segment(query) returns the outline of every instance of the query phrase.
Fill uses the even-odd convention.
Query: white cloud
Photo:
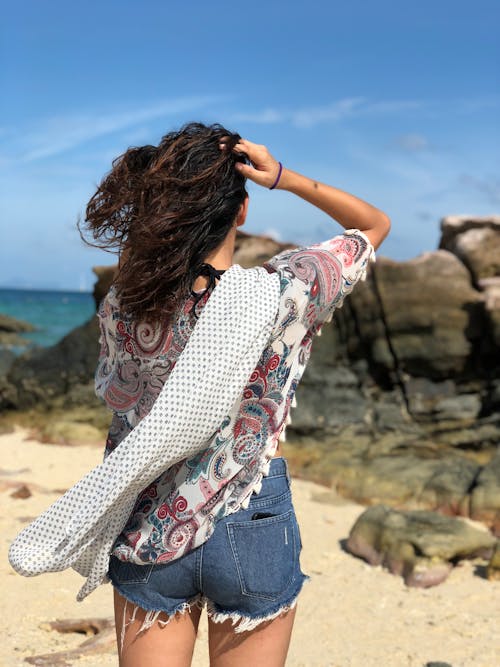
[[[72,114],[53,117],[40,124],[35,131],[19,133],[14,141],[16,151],[22,161],[29,162],[57,155],[84,144],[94,139],[109,135],[161,117],[183,113],[204,107],[221,100],[218,96],[194,96],[165,101],[129,111],[123,111],[107,114],[102,114],[94,112],[86,114]]]
[[[399,148],[407,152],[413,153],[414,152],[419,152],[430,148],[430,144],[427,138],[420,134],[412,134],[408,134],[400,135],[394,138],[394,144]]]
[[[271,108],[253,113],[238,113],[231,115],[231,119],[236,122],[248,122],[258,124],[272,124],[282,122],[286,119],[284,113]]]
[[[348,117],[377,114],[394,113],[422,107],[424,102],[416,100],[390,100],[375,102],[371,102],[364,96],[342,98],[329,104],[292,109],[286,109],[268,108],[251,112],[231,114],[231,119],[235,122],[246,122],[258,124],[275,124],[279,123],[288,124],[303,128],[310,128],[320,124],[336,122]]]
[[[421,108],[426,105],[426,102],[419,100],[387,100],[378,102],[368,103],[360,112],[364,114],[381,113],[392,113],[412,109]]]
[[[290,118],[293,125],[300,127],[311,127],[324,122],[337,121],[347,116],[353,115],[356,109],[359,109],[366,98],[358,97],[356,98],[345,98],[328,105],[306,108],[291,113]]]
[[[427,99],[423,100],[413,99],[369,101],[365,96],[342,98],[329,104],[290,109],[269,108],[242,113],[231,114],[230,119],[236,122],[246,122],[258,124],[290,124],[297,127],[310,128],[323,123],[333,123],[348,117],[368,116],[380,114],[395,114],[407,111],[417,110],[433,117],[455,112],[460,113],[469,113],[500,107],[500,97],[494,96],[472,99],[463,98],[440,100]],[[413,149],[407,142],[406,150],[420,150],[424,148],[423,143],[418,147],[415,139]],[[408,142],[417,135],[408,135]],[[425,148],[433,148],[428,143]]]

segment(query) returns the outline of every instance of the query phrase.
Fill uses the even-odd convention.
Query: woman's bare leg
[[[136,636],[147,612],[141,609],[136,612],[135,619],[131,621],[134,605],[129,602],[114,589],[114,601],[116,632],[120,667],[190,667],[201,613],[201,609],[196,605],[182,614],[178,614],[165,625],[160,623],[168,618],[164,613],[160,615],[158,620],[153,625]],[[125,635],[123,649],[120,652],[121,635],[125,612]]]
[[[231,620],[220,623],[213,623],[209,618],[209,639],[210,667],[270,667],[283,667],[286,661],[296,610],[296,606],[289,611],[270,621],[262,623],[253,630],[236,634]]]

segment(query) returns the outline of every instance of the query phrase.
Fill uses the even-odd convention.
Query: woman
[[[249,202],[245,186],[246,178],[265,188],[287,190],[324,211],[349,231],[317,244],[283,251],[264,263],[266,271],[279,273],[280,302],[271,336],[245,388],[234,421],[223,424],[208,447],[168,469],[140,494],[126,526],[114,543],[108,573],[113,585],[120,667],[190,666],[202,607],[206,604],[209,618],[209,646],[211,667],[260,664],[272,667],[285,664],[299,593],[307,576],[301,571],[299,558],[302,545],[291,497],[290,478],[281,446],[297,386],[310,355],[312,340],[366,271],[368,261],[389,231],[390,221],[383,212],[352,195],[310,179],[282,166],[267,150],[218,125],[192,123],[164,136],[159,145],[133,148],[117,159],[88,204],[86,220],[95,245],[120,249],[119,267],[109,292],[100,304],[101,349],[96,375],[96,392],[114,412],[103,457],[108,456],[151,409],[225,269],[232,267],[237,228],[245,224]],[[264,448],[270,460],[261,481],[256,474],[256,463]]]

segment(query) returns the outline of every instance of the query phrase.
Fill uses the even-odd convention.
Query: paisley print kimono
[[[369,260],[375,260],[374,249],[365,235],[357,229],[348,231],[321,243],[284,250],[263,264],[268,272],[278,272],[280,280],[280,306],[271,337],[243,392],[238,411],[224,422],[208,448],[166,470],[139,495],[127,524],[114,543],[112,553],[122,560],[140,564],[169,561],[194,548],[207,539],[217,520],[239,508],[238,498],[249,495],[249,489],[258,493],[255,473],[260,453],[265,449],[271,458],[279,439],[285,440],[285,426],[290,422],[289,409],[295,405],[295,392],[310,356],[312,341],[361,278],[365,277]],[[98,312],[101,333],[99,361],[95,376],[96,393],[114,413],[104,451],[104,459],[149,411],[184,347],[201,311],[213,290],[207,289],[201,298],[193,293],[186,298],[173,325],[163,329],[131,321],[121,312],[113,287],[101,302]],[[231,473],[231,460],[237,463],[239,472],[235,475]],[[229,448],[231,458],[224,454]]]

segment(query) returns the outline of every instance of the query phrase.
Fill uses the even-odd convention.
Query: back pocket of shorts
[[[110,560],[109,572],[110,578],[120,584],[138,584],[147,583],[154,567],[154,563],[140,565],[132,562],[122,561],[115,557]]]
[[[295,526],[293,518],[295,510],[291,509],[285,513],[260,519],[229,523],[226,526],[241,586],[241,592],[245,595],[273,600],[277,599],[285,591],[292,581],[295,572],[297,555]]]

